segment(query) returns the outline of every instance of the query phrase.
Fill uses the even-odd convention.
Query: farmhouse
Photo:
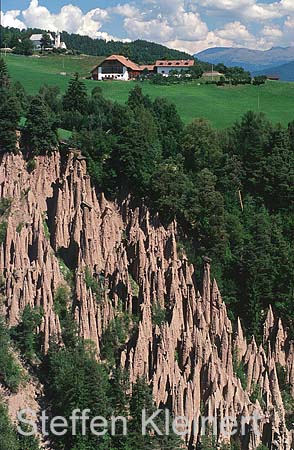
[[[274,81],[278,81],[280,80],[280,76],[278,75],[267,75],[266,78],[267,76],[267,80]]]
[[[107,58],[98,65],[93,68],[91,72],[92,74],[92,79],[101,81],[102,80],[119,80],[126,81],[130,80],[135,79],[142,73],[144,69],[140,66],[123,56],[119,55],[112,55]]]
[[[35,50],[41,50],[42,48],[42,34],[32,34],[30,38],[30,39],[33,44]],[[49,38],[53,45],[54,40],[53,36],[50,34],[48,34]]]
[[[175,71],[176,70],[180,72],[180,71],[185,70],[189,70],[195,63],[194,59],[192,60],[160,60],[156,61],[155,68],[157,73],[162,75],[165,76],[169,76],[171,71]]]
[[[213,70],[209,72],[204,72],[202,76],[203,80],[204,79],[215,81],[219,81],[223,76],[224,78],[224,74],[217,71],[213,71]]]

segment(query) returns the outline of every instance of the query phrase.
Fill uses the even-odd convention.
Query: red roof
[[[155,66],[158,67],[170,67],[168,66],[175,67],[190,67],[194,65],[195,64],[195,60],[194,59],[192,60],[157,60]]]
[[[130,69],[133,71],[142,71],[141,67],[127,58],[121,55],[111,55],[102,61],[99,65],[95,66],[92,70],[92,72],[102,65],[105,61],[118,61],[123,65],[129,69]]]
[[[149,71],[153,71],[155,66],[153,65],[140,65],[140,68],[142,71],[146,69]]]

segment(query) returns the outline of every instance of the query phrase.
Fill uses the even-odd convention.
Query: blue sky
[[[1,23],[6,26],[15,26],[20,28],[31,27],[38,27],[54,31],[61,30],[87,35],[98,38],[130,40],[140,38],[150,40],[193,53],[209,47],[220,46],[241,46],[253,48],[265,49],[275,46],[294,45],[294,0],[141,0],[137,1],[127,0],[2,0]]]

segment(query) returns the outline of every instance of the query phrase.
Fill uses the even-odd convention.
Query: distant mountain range
[[[195,55],[198,58],[203,61],[215,64],[222,63],[228,66],[241,66],[245,69],[251,72],[263,72],[278,73],[278,69],[282,71],[283,75],[288,74],[287,77],[291,74],[294,79],[293,73],[288,72],[288,68],[291,72],[291,67],[285,67],[288,63],[292,63],[292,69],[293,71],[294,57],[294,47],[289,47],[285,48],[281,47],[275,47],[266,51],[255,50],[244,48],[235,48],[215,47],[201,52]],[[283,65],[283,69],[279,67]]]
[[[253,75],[278,75],[282,81],[285,81],[294,82],[294,61],[289,62],[291,63],[284,64],[280,66],[274,67],[272,67],[268,69],[260,70],[262,71],[253,72]]]

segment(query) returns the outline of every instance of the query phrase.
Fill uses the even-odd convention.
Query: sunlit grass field
[[[152,98],[159,97],[165,97],[175,104],[184,122],[188,123],[197,118],[207,118],[216,127],[221,128],[229,126],[236,121],[248,110],[261,111],[267,114],[268,118],[276,123],[280,122],[285,125],[294,119],[294,83],[270,82],[262,86],[219,87],[212,85],[200,84],[196,82],[169,86],[159,86],[145,82],[140,84],[144,92]],[[101,61],[102,57],[86,56],[49,56],[37,58],[12,55],[7,55],[6,60],[11,78],[22,83],[29,94],[35,94],[43,84],[60,86],[61,93],[65,91],[71,76],[74,72],[79,72],[81,77],[85,78],[90,75],[90,69]],[[97,82],[89,80],[84,80],[89,91],[98,85],[102,87],[105,97],[123,104],[127,99],[129,92],[136,82]]]

